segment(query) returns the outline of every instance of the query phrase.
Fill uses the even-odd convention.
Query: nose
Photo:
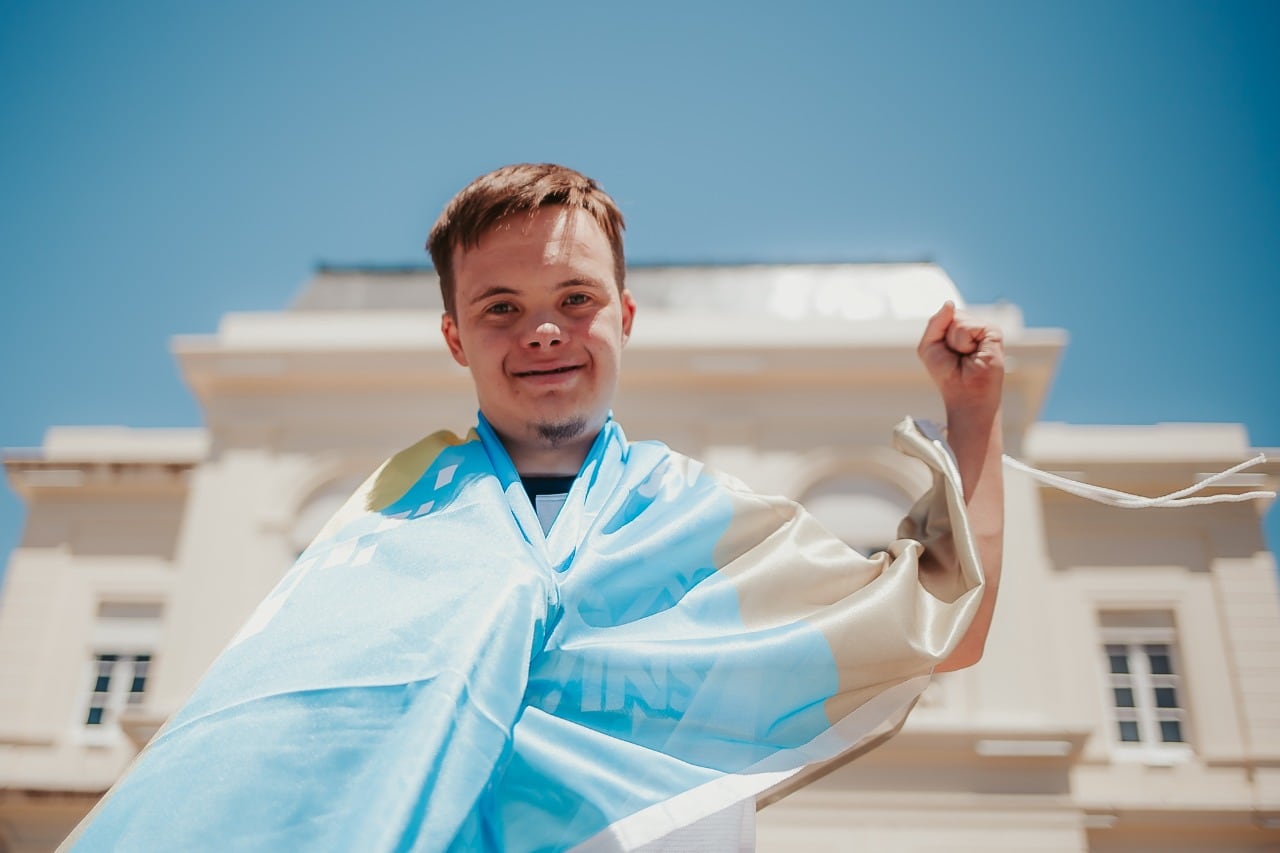
[[[564,339],[564,334],[561,328],[554,322],[548,320],[541,322],[533,328],[526,341],[527,346],[534,349],[561,345]]]

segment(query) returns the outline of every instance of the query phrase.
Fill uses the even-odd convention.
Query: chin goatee
[[[534,425],[535,431],[539,437],[555,448],[582,435],[586,427],[586,418],[577,418],[557,423],[538,423]]]

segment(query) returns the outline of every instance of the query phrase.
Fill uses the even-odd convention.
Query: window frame
[[[1186,762],[1195,754],[1192,742],[1186,673],[1181,660],[1175,627],[1135,626],[1126,627],[1102,627],[1098,648],[1101,659],[1109,745],[1115,760],[1165,766]],[[1125,680],[1133,692],[1132,721],[1137,723],[1139,741],[1121,740],[1120,723],[1131,720],[1120,712],[1129,708],[1117,705],[1115,690],[1122,689],[1121,680]],[[1151,673],[1148,650],[1149,646],[1165,646],[1168,653],[1170,673]],[[1160,738],[1160,722],[1174,719],[1179,723],[1181,741],[1167,742]],[[1176,705],[1170,708],[1158,708],[1155,696],[1156,687],[1171,687],[1175,689]],[[1112,673],[1110,660],[1112,647],[1123,647],[1129,673]]]
[[[83,742],[93,745],[108,745],[124,739],[124,733],[120,726],[120,718],[125,711],[145,704],[155,661],[155,653],[149,648],[110,648],[100,647],[92,649],[84,671],[82,699],[77,706],[76,726]],[[96,688],[104,673],[102,666],[105,658],[112,658],[110,667],[106,672],[107,683],[105,692]],[[88,721],[95,708],[101,709],[100,721],[95,723]],[[141,691],[132,690],[139,676],[140,662],[143,682]]]
[[[74,693],[75,701],[70,703],[68,724],[73,742],[92,747],[114,747],[129,741],[128,734],[120,727],[120,717],[132,708],[145,708],[153,685],[166,603],[162,591],[143,591],[106,588],[97,591],[93,603],[95,617],[86,643],[82,648],[82,665]],[[147,657],[141,693],[131,690],[139,657]],[[100,723],[89,723],[89,717],[93,707],[102,707]],[[106,692],[96,690],[99,678],[103,673],[109,677]],[[103,656],[116,656],[109,670],[103,670],[100,661]]]

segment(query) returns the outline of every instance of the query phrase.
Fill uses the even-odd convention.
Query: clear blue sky
[[[1243,421],[1257,446],[1280,446],[1277,339],[1280,302],[1280,4],[1272,2],[540,3],[121,2],[0,3],[0,446],[36,446],[50,424],[196,425],[201,418],[166,349],[171,334],[211,332],[224,311],[281,309],[317,262],[425,262],[420,245],[441,204],[470,177],[519,159],[564,161],[601,179],[629,215],[629,258],[642,262],[826,261],[935,258],[974,303],[1006,298],[1022,306],[1030,325],[1066,327],[1072,340],[1043,417],[1076,422]],[[22,505],[7,487],[0,489],[0,562],[17,541]],[[1269,537],[1280,543],[1280,510],[1270,512]]]

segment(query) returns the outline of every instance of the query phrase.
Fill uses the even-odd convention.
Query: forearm
[[[916,351],[942,395],[948,418],[948,442],[956,456],[970,528],[985,572],[984,595],[972,624],[953,653],[935,669],[950,670],[972,665],[981,658],[992,617],[1000,577],[1003,529],[1002,441],[1000,407],[1004,370],[1003,336],[999,328],[958,312],[953,301],[947,301],[929,320]],[[921,565],[922,572],[940,569],[927,551]]]
[[[947,440],[955,455],[963,486],[967,516],[985,575],[983,597],[971,626],[952,654],[937,667],[935,671],[948,671],[972,665],[981,658],[992,620],[1001,574],[1004,509],[1001,414],[999,407],[968,408],[956,406],[947,408],[948,425]]]

